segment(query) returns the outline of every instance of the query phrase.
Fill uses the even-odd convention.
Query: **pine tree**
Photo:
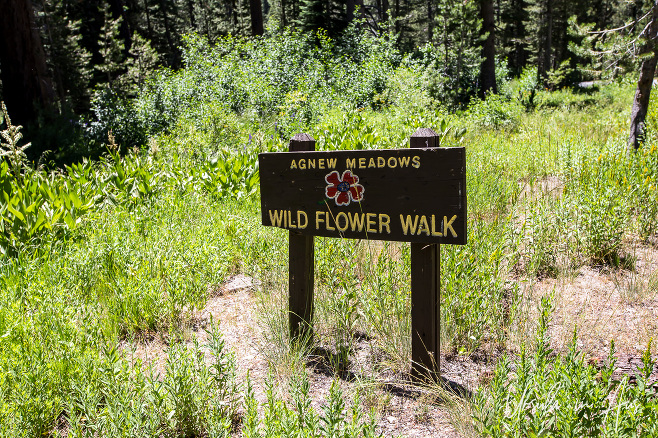
[[[129,56],[126,61],[127,71],[121,78],[122,83],[122,87],[128,94],[135,94],[144,84],[148,76],[159,65],[159,58],[158,54],[151,46],[149,41],[142,37],[138,33],[134,33],[132,39],[132,44],[129,52]]]
[[[439,0],[436,5],[437,12],[434,30],[434,45],[436,52],[436,70],[440,77],[435,80],[435,94],[441,99],[454,106],[460,106],[466,104],[477,88],[481,60],[479,43],[480,37],[479,3],[473,2],[465,2],[458,0]]]
[[[99,52],[103,60],[103,62],[94,66],[94,68],[103,74],[107,80],[107,85],[112,88],[119,72],[125,68],[124,61],[124,43],[119,37],[119,27],[123,18],[112,19],[110,11],[109,5],[105,4],[103,11],[104,21],[100,31],[98,42]]]
[[[519,75],[528,63],[530,42],[527,28],[529,17],[527,0],[509,0],[504,2],[499,2],[499,26],[497,50],[500,56],[507,59],[509,69],[513,75]]]
[[[495,13],[493,0],[480,0],[480,18],[482,21],[481,31],[482,37],[482,60],[479,79],[480,83],[479,88],[480,97],[484,98],[488,92],[497,93],[495,61]]]
[[[35,119],[39,109],[51,109],[55,100],[51,79],[48,73],[45,54],[40,36],[36,29],[33,10],[29,0],[9,0],[3,2],[0,17],[0,79],[4,85],[3,92],[3,98],[12,110],[19,124],[25,124]]]
[[[82,46],[81,20],[71,21],[63,4],[52,0],[45,0],[41,6],[43,8],[41,16],[43,22],[40,27],[46,53],[48,66],[54,79],[56,92],[61,103],[70,104],[78,113],[88,109],[90,94],[89,84],[92,77],[93,69],[91,62],[91,53]]]

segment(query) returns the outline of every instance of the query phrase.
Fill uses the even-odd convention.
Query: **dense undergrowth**
[[[654,239],[658,230],[658,102],[652,103],[646,142],[638,153],[628,155],[624,147],[632,87],[612,83],[591,94],[534,90],[530,73],[503,85],[504,94],[473,102],[459,114],[448,114],[434,97],[421,61],[398,54],[387,41],[355,35],[340,43],[319,35],[288,34],[251,41],[227,38],[213,48],[196,36],[187,38],[186,68],[177,72],[161,71],[132,102],[108,96],[97,101],[97,119],[89,122],[95,148],[102,139],[108,151],[97,161],[85,160],[51,172],[31,167],[24,159],[19,138],[4,139],[3,151],[14,151],[0,165],[0,289],[0,431],[4,437],[67,434],[71,436],[224,436],[241,427],[245,436],[291,436],[303,429],[307,436],[369,436],[377,432],[355,401],[349,412],[335,386],[322,412],[310,406],[307,380],[294,378],[289,404],[278,400],[272,387],[266,406],[258,406],[248,383],[236,381],[234,361],[216,329],[210,330],[208,347],[189,343],[186,328],[195,311],[203,308],[208,292],[232,273],[245,272],[261,280],[260,300],[279,304],[261,314],[266,337],[273,343],[268,361],[275,366],[292,352],[287,348],[285,306],[276,298],[287,285],[287,232],[259,226],[257,153],[286,150],[288,137],[299,130],[313,135],[320,150],[406,147],[410,135],[419,127],[431,127],[442,135],[442,145],[467,147],[468,245],[441,248],[442,345],[447,353],[521,351],[521,358],[512,374],[509,359],[502,359],[492,383],[475,397],[474,421],[487,436],[635,436],[643,430],[634,419],[655,411],[656,395],[653,389],[599,378],[575,350],[548,364],[549,346],[543,337],[532,346],[518,341],[537,326],[544,335],[547,323],[529,320],[520,280],[562,275],[588,263],[632,270],[632,259],[624,251],[624,241]],[[319,238],[316,243],[317,343],[337,353],[337,375],[349,362],[358,333],[373,337],[389,369],[406,372],[410,358],[409,248],[405,245]],[[161,335],[169,345],[166,370],[163,374],[131,357],[129,344]],[[563,406],[547,413],[542,409],[557,399]],[[582,401],[590,411],[583,415],[572,404]],[[615,411],[627,419],[613,424]],[[571,412],[568,424],[557,412]],[[604,418],[605,430],[591,425]],[[5,117],[5,133],[12,123]]]

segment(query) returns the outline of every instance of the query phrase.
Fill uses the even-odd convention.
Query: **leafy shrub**
[[[508,99],[498,94],[488,94],[484,100],[472,100],[468,110],[468,115],[474,123],[480,127],[498,129],[514,129],[519,122],[522,111],[522,108],[517,101]]]
[[[358,437],[371,438],[382,436],[376,430],[376,425],[373,418],[369,421],[364,421],[363,414],[360,409],[358,394],[350,409],[346,408],[344,399],[337,382],[333,382],[326,400],[321,412],[312,407],[309,392],[309,383],[305,375],[303,379],[291,379],[292,407],[280,399],[275,392],[271,377],[266,388],[267,401],[264,407],[264,418],[260,420],[257,409],[258,405],[255,399],[252,387],[248,386],[245,403],[246,411],[242,433],[247,438],[260,438],[298,436],[316,436],[354,438]]]
[[[351,28],[342,39],[333,40],[322,33],[312,34],[289,29],[266,38],[244,39],[229,36],[221,39],[212,48],[206,39],[197,35],[187,35],[183,49],[184,69],[174,72],[164,69],[157,72],[140,91],[134,101],[123,100],[109,89],[99,90],[92,106],[96,117],[86,124],[88,137],[97,142],[111,130],[121,144],[127,147],[144,145],[145,136],[165,132],[181,117],[192,120],[207,113],[206,106],[221,104],[225,111],[259,120],[272,119],[278,121],[278,132],[286,139],[296,132],[306,130],[311,120],[317,120],[324,110],[330,106],[357,108],[376,105],[373,99],[384,91],[388,77],[399,60],[399,55],[392,42],[385,37],[375,38],[356,28]]]
[[[451,57],[448,63],[442,62],[440,49],[429,43],[419,49],[417,53],[405,58],[404,65],[413,70],[419,70],[424,72],[424,84],[430,98],[442,103],[452,109],[462,109],[475,96],[479,74],[479,61],[475,60],[477,55],[470,52],[466,53],[462,63],[455,62],[456,57]]]
[[[114,135],[125,152],[129,147],[140,146],[144,145],[146,141],[147,129],[143,118],[140,118],[133,100],[121,96],[108,87],[97,90],[92,100],[92,111],[95,118],[88,120],[82,120],[85,131],[86,140],[89,144],[91,155],[99,155],[103,148],[104,142],[110,134]]]

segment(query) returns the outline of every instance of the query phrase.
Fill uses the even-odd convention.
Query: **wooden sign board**
[[[466,244],[466,219],[465,148],[431,148],[353,151],[260,153],[259,157],[261,197],[262,225],[284,228],[305,235],[426,243]]]

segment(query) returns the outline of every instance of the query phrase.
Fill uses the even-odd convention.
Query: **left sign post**
[[[302,234],[294,230],[289,230],[289,325],[291,340],[300,340],[312,342],[313,333],[312,324],[314,308],[314,236]],[[289,151],[294,152],[306,152],[315,150],[315,140],[309,134],[297,134],[290,140]]]

